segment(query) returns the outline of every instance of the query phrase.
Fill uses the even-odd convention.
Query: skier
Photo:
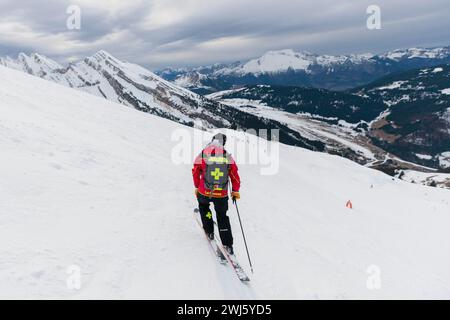
[[[211,142],[206,146],[195,160],[192,172],[195,190],[195,194],[197,198],[203,227],[207,235],[211,240],[214,239],[214,224],[210,207],[210,201],[214,204],[219,232],[222,243],[224,247],[230,255],[234,255],[233,248],[233,240],[229,217],[227,216],[228,204],[228,184],[230,179],[232,186],[232,190],[231,195],[233,202],[240,198],[239,190],[240,188],[240,178],[238,172],[238,168],[234,160],[224,147],[226,142],[226,135],[219,133],[213,137]]]

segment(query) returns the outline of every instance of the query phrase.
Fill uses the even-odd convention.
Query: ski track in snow
[[[0,66],[0,146],[2,153],[0,160],[0,298],[59,298],[63,299],[98,298],[208,299],[299,298],[315,299],[336,298],[448,298],[450,293],[449,249],[450,197],[448,191],[416,185],[392,179],[380,172],[362,167],[346,159],[287,146],[280,145],[280,172],[275,176],[261,176],[258,165],[241,165],[242,197],[239,206],[256,274],[251,275],[234,207],[229,203],[237,256],[252,280],[248,285],[242,284],[231,269],[220,265],[212,253],[192,215],[194,199],[190,164],[176,166],[169,160],[174,143],[169,140],[173,131],[183,127],[178,124]],[[66,285],[69,265],[78,265],[81,269],[81,290],[69,290]],[[379,265],[381,272],[381,290],[367,290],[367,267]],[[236,133],[228,137],[242,144],[251,137]],[[344,207],[349,198],[354,203],[353,211]]]

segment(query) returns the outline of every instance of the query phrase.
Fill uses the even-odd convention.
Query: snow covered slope
[[[449,249],[450,197],[447,190],[419,186],[396,180],[342,158],[281,145],[279,173],[272,176],[260,176],[260,166],[241,164],[242,187],[240,208],[255,268],[249,286],[241,284],[229,269],[217,263],[192,216],[192,209],[195,205],[189,164],[176,166],[170,159],[175,143],[170,141],[174,130],[184,129],[193,132],[191,128],[19,72],[0,66],[0,178],[0,284],[0,298],[311,298],[448,298],[450,293]],[[72,291],[66,286],[68,266],[77,265],[81,271],[81,289]],[[236,251],[246,270],[245,255],[234,209],[229,209],[235,233]],[[369,290],[370,272],[381,270],[381,289]],[[230,135],[230,143],[245,144],[255,138],[237,132]],[[344,207],[349,198],[353,203],[353,210]]]
[[[308,52],[296,52],[290,49],[284,49],[286,50],[270,51],[258,58],[250,60],[244,64],[233,69],[229,69],[221,70],[225,73],[234,73],[234,72],[243,74],[250,73],[254,73],[256,74],[268,72],[278,72],[285,71],[289,68],[296,70],[307,70],[310,65],[314,62],[315,56]]]
[[[0,60],[0,64],[67,86],[80,90],[147,112],[186,124],[192,124],[195,118],[209,119],[206,124],[210,126],[228,126],[230,122],[213,113],[217,106],[211,106],[198,95],[163,79],[146,69],[136,64],[121,61],[105,51],[101,50],[95,54],[65,68],[50,59],[38,54],[28,55],[21,53],[16,60],[7,57]]]

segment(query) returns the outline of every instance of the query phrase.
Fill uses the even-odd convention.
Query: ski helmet
[[[212,141],[216,140],[220,142],[223,146],[225,146],[227,137],[226,136],[226,135],[221,133],[217,133],[217,134],[213,136]]]

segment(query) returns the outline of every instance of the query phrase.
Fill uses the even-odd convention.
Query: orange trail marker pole
[[[353,208],[351,200],[348,200],[347,204],[346,202],[346,207],[350,209],[354,209]]]

